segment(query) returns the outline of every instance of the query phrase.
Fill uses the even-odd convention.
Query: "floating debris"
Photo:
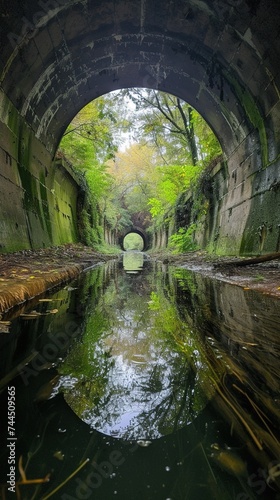
[[[29,313],[24,313],[20,314],[20,318],[21,317],[25,319],[35,319],[41,316],[43,314],[41,313],[36,311],[32,311]]]
[[[55,365],[55,363],[53,362],[47,362],[41,365],[36,367],[36,370],[39,371],[49,370],[49,369],[54,367]]]
[[[71,474],[60,484],[53,490],[50,493],[43,497],[43,500],[46,500],[53,496],[56,493],[82,469],[89,461],[90,461],[88,457],[83,463],[79,465],[77,469]]]
[[[152,441],[146,440],[137,440],[137,444],[142,447],[147,447],[151,445],[152,443]]]
[[[241,458],[241,457],[234,452],[229,449],[221,449],[219,445],[215,443],[210,447],[214,450],[211,457],[222,469],[235,476],[247,476],[247,466],[245,462]]]
[[[21,480],[16,482],[17,485],[38,484],[42,484],[50,481],[50,474],[48,474],[43,478],[37,479],[27,479],[25,470],[23,467],[23,460],[22,456],[20,456],[18,466],[21,477]]]
[[[11,321],[0,321],[0,333],[9,333],[10,329]]]
[[[61,461],[64,460],[65,455],[59,450],[60,451],[57,451],[52,455],[56,458]]]
[[[20,314],[20,318],[21,317],[24,319],[35,319],[41,316],[45,316],[51,314],[56,314],[58,311],[58,309],[50,309],[52,310],[47,310],[47,311],[42,313],[34,310],[29,313],[24,313]]]
[[[59,299],[54,299],[46,298],[42,298],[44,299],[39,299],[39,302],[51,302],[61,300]]]
[[[144,355],[138,354],[134,354],[131,358],[131,362],[135,363],[136,364],[146,364],[147,362],[147,361]]]
[[[51,398],[51,397],[53,393],[54,387],[56,384],[59,378],[60,378],[59,375],[56,375],[55,377],[41,387],[37,393],[35,397],[35,401],[40,402],[38,401],[43,401]]]
[[[280,463],[277,464],[271,467],[268,471],[268,476],[266,480],[267,483],[270,487],[272,482],[276,481],[276,478],[280,477]]]

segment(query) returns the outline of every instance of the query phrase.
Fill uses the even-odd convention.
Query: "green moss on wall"
[[[8,108],[8,112],[7,116],[8,116],[7,124],[10,130],[15,133],[16,136],[19,126],[20,121],[19,117],[18,112],[15,107],[9,106]]]
[[[247,118],[249,122],[253,125],[254,129],[258,131],[260,141],[262,162],[264,169],[268,164],[268,144],[264,118],[261,111],[258,106],[256,101],[250,93],[234,78],[232,74],[227,72],[225,76],[229,82],[241,104]]]
[[[11,102],[0,89],[0,122],[1,126],[0,145],[4,152],[0,157],[0,171],[4,173],[0,178],[1,185],[0,222],[0,252],[8,252],[32,248],[36,248],[78,241],[77,200],[79,193],[84,187],[72,170],[61,164],[52,163],[51,155],[47,151],[43,144],[36,138],[32,130],[25,122]]]
[[[270,253],[279,251],[279,220],[275,209],[279,203],[279,202],[273,200],[273,197],[268,194],[264,203],[260,196],[253,198],[248,220],[242,237],[240,248],[240,255],[252,255]]]

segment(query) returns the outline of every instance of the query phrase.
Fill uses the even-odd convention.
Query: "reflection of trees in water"
[[[125,436],[128,439],[135,437],[135,427],[145,430],[148,437],[153,438],[172,433],[179,429],[194,419],[197,415],[195,411],[194,404],[195,374],[187,363],[184,363],[177,373],[176,377],[169,380],[169,386],[164,389],[165,396],[158,401],[155,397],[154,404],[150,410],[141,413],[137,418],[132,420],[130,425],[127,429]],[[161,375],[157,374],[155,378],[147,388],[147,392],[151,392],[151,388],[163,379]],[[163,364],[160,371],[167,370]]]
[[[200,384],[205,367],[194,362],[190,355],[194,349],[193,340],[188,339],[189,331],[179,317],[174,301],[174,295],[171,286],[171,278],[158,273],[157,267],[152,267],[150,274],[144,273],[139,281],[139,276],[130,276],[118,270],[95,306],[88,310],[84,337],[72,350],[63,366],[63,373],[71,373],[73,382],[71,389],[64,387],[65,399],[78,416],[95,428],[105,433],[129,439],[153,438],[173,432],[193,420],[206,404],[206,398]],[[178,345],[178,340],[184,339],[189,350],[188,355]]]
[[[67,376],[61,379],[61,384],[64,388],[64,395],[65,399],[74,412],[78,415],[81,415],[91,408],[99,405],[101,399],[104,394],[109,378],[109,373],[114,363],[114,360],[110,358],[110,354],[106,351],[97,350],[96,357],[91,359],[90,365],[91,371],[86,374],[78,373],[77,368],[74,376],[72,372],[72,378],[70,387],[67,387]],[[77,357],[75,361],[75,365],[80,367],[82,373],[84,364],[79,363],[79,358]],[[69,365],[64,368],[66,372]]]
[[[155,438],[175,431],[193,420],[201,409],[201,405],[206,405],[203,397],[196,388],[196,375],[192,368],[186,360],[181,360],[178,356],[173,356],[170,360],[164,357],[155,364],[151,364],[142,372],[142,365],[133,373],[128,368],[128,373],[118,381],[112,379],[114,372],[102,380],[102,371],[99,371],[101,384],[106,382],[102,396],[97,401],[92,398],[92,394],[86,394],[82,383],[76,389],[81,391],[82,401],[88,400],[88,404],[78,409],[71,405],[71,401],[67,398],[68,402],[77,413],[86,421],[93,424],[96,429],[111,429],[114,435],[128,439],[149,438]],[[76,390],[72,397],[77,397]],[[127,418],[121,418],[127,413]],[[137,415],[133,416],[135,410]]]

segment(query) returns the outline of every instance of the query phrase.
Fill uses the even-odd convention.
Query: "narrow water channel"
[[[0,334],[1,474],[1,498],[28,500],[58,499],[133,500],[239,500],[279,498],[280,467],[279,420],[280,412],[279,385],[279,300],[205,277],[182,268],[168,267],[150,260],[142,252],[126,252],[122,260],[110,262],[81,274],[77,280],[13,312],[10,333]],[[8,399],[15,403],[15,436],[8,435]],[[16,485],[14,491],[10,473],[14,462]]]

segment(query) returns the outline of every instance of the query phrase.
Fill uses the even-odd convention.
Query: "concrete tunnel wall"
[[[82,0],[31,0],[10,2],[2,0],[0,22],[0,192],[0,222],[2,251],[73,241],[77,237],[76,218],[76,200],[78,185],[67,172],[62,174],[53,163],[53,158],[63,132],[76,113],[91,100],[109,91],[132,86],[153,88],[172,93],[184,99],[199,111],[215,132],[222,146],[227,170],[213,223],[218,253],[246,254],[279,250],[279,227],[280,69],[280,5],[278,0],[114,0]]]
[[[10,252],[23,249],[49,247],[49,246],[78,241],[77,214],[77,203],[81,189],[78,178],[67,164],[61,160],[52,161],[52,157],[41,142],[35,138],[33,133],[14,109],[13,105],[5,100],[0,98],[0,223],[0,252]]]

